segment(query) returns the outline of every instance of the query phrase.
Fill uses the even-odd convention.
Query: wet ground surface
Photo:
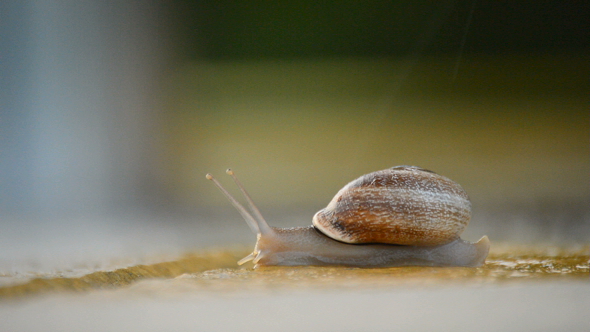
[[[238,267],[236,261],[249,253],[248,248],[195,252],[175,260],[83,273],[83,269],[44,274],[12,275],[5,273],[0,276],[4,281],[0,291],[0,331],[42,330],[47,331],[161,331],[165,330],[178,331],[298,331],[305,330],[338,331],[434,331],[496,331],[500,330],[523,331],[588,331],[587,308],[590,304],[589,246],[563,247],[536,247],[495,244],[485,265],[479,268],[450,268],[408,267],[369,269],[341,267]]]
[[[372,269],[341,267],[253,267],[252,266],[238,267],[235,261],[248,254],[248,249],[221,250],[189,254],[177,260],[146,265],[138,265],[106,271],[98,271],[77,276],[81,271],[66,271],[45,275],[11,275],[5,272],[0,278],[4,285],[0,290],[0,299],[19,298],[43,293],[60,292],[75,292],[126,287],[147,280],[172,280],[183,288],[188,287],[218,292],[229,292],[246,289],[317,288],[354,289],[405,286],[432,286],[457,283],[476,285],[481,284],[497,284],[507,282],[562,281],[589,280],[590,275],[589,262],[590,246],[580,246],[568,248],[550,247],[522,247],[498,244],[493,248],[484,266],[477,268],[447,267],[405,267]]]

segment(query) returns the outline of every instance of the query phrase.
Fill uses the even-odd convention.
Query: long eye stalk
[[[247,201],[250,209],[256,218],[253,217],[227,190],[210,174],[206,174],[206,178],[214,183],[217,187],[237,210],[240,213],[251,229],[256,234],[266,234],[272,232],[272,230],[263,217],[251,198],[234,173],[230,168],[225,172],[230,175],[243,194]]]
[[[255,218],[254,218],[257,222],[258,227],[260,231],[260,233],[265,234],[271,232],[271,230],[268,224],[253,201],[251,197],[248,193],[245,188],[238,179],[234,172],[230,169],[226,169],[226,173],[232,177],[234,181],[241,191],[246,199],[249,205],[249,207]]]

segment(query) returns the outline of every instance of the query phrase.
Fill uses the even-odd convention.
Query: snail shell
[[[339,191],[326,208],[317,212],[313,218],[313,225],[324,234],[336,240],[347,243],[380,243],[406,245],[431,246],[446,244],[457,239],[469,223],[471,216],[471,204],[466,193],[460,185],[445,177],[428,170],[412,166],[399,166],[367,174],[349,183]]]

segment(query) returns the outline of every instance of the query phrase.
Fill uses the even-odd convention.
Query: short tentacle
[[[241,259],[237,262],[238,265],[242,265],[251,260],[255,259],[258,253],[256,252],[252,252],[252,253],[245,257]]]

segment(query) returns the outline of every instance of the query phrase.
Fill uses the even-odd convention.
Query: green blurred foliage
[[[192,58],[225,59],[344,56],[397,56],[410,53],[419,48],[422,54],[457,53],[466,32],[466,51],[471,53],[558,52],[578,52],[587,51],[590,34],[590,21],[585,13],[590,11],[588,1],[482,1],[476,0],[410,1],[357,1],[351,0],[329,1],[278,1],[256,0],[246,1],[210,0],[206,1],[175,1],[170,3],[173,22],[182,39],[181,52]]]

